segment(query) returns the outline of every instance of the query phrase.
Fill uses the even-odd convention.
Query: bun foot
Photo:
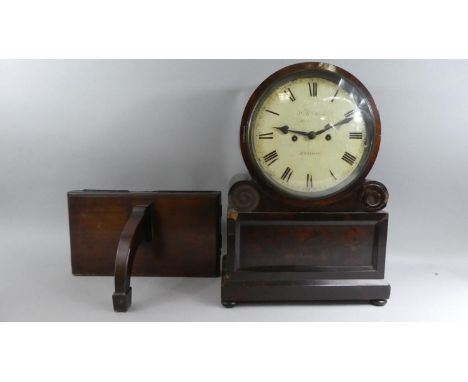
[[[236,304],[235,302],[231,301],[222,301],[222,305],[226,308],[233,308]]]
[[[387,301],[386,299],[380,299],[376,300],[370,300],[370,303],[375,306],[382,306],[386,305]]]

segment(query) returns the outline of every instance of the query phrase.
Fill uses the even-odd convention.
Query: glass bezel
[[[306,63],[291,66],[298,69],[287,72],[287,68],[283,69],[284,75],[274,74],[262,83],[256,91],[255,102],[250,107],[243,134],[247,144],[247,154],[250,159],[250,163],[246,163],[250,169],[254,169],[255,178],[262,184],[275,191],[285,196],[297,199],[318,199],[329,198],[337,195],[349,188],[368,173],[375,159],[380,141],[380,119],[371,95],[363,85],[351,75],[343,70],[331,65],[315,63]],[[359,163],[350,175],[343,181],[325,190],[306,192],[297,191],[279,183],[266,175],[257,160],[253,146],[254,134],[253,124],[266,98],[273,92],[293,80],[300,78],[316,78],[319,77],[334,82],[351,95],[360,110],[365,123],[367,145]],[[379,140],[376,142],[377,131]],[[298,68],[302,64],[303,68]]]

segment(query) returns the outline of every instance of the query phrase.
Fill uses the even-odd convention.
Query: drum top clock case
[[[382,183],[365,180],[378,154],[381,133],[380,116],[370,93],[359,80],[341,68],[323,63],[302,63],[287,67],[271,75],[254,91],[246,106],[241,123],[240,142],[243,157],[251,177],[235,182],[229,192],[228,219],[228,249],[223,261],[222,284],[222,303],[229,308],[240,302],[262,302],[336,300],[353,300],[368,301],[376,305],[384,305],[390,294],[390,285],[383,279],[384,272],[388,214],[381,212],[388,200],[388,192]]]

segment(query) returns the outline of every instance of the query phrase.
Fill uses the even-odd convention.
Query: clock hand
[[[274,128],[279,130],[285,134],[290,133],[294,133],[300,135],[308,136],[309,133],[302,131],[292,130],[286,125],[284,126],[278,127],[274,127]]]
[[[299,135],[308,136],[309,133],[308,132],[300,131],[292,130],[290,130],[288,131]]]
[[[354,117],[350,117],[346,118],[338,122],[333,125],[334,127],[338,127],[340,126],[348,123],[354,119]]]
[[[285,134],[287,134],[289,130],[289,127],[286,125],[279,127],[272,127],[279,130]]]
[[[334,127],[338,127],[340,126],[348,123],[354,119],[353,117],[348,117],[334,124],[332,124],[328,123],[325,127],[311,135],[315,136],[321,134],[330,129]]]
[[[332,128],[333,127],[335,127],[332,124],[328,123],[325,127],[320,130],[319,130],[316,132],[311,132],[311,136],[312,136],[316,137],[314,136],[321,134],[326,131]]]

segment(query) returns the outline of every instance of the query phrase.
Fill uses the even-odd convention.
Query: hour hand
[[[284,126],[278,127],[274,127],[274,128],[279,130],[285,134],[290,133],[294,133],[299,135],[308,136],[308,133],[303,131],[299,131],[288,129],[290,128],[286,125]]]
[[[282,133],[287,134],[289,130],[289,127],[286,125],[279,127],[273,127],[276,129],[280,130]]]

